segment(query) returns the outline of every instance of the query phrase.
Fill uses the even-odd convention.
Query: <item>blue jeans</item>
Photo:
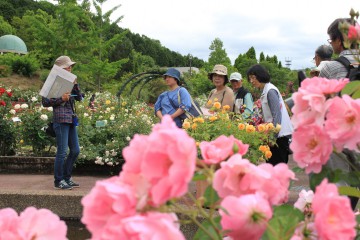
[[[54,181],[56,185],[62,180],[69,180],[71,177],[73,166],[80,152],[78,137],[77,131],[76,127],[69,123],[58,123],[54,122],[53,126],[56,133],[56,137],[57,149],[55,161],[54,166],[54,176],[55,180]],[[66,158],[68,146],[70,150]]]

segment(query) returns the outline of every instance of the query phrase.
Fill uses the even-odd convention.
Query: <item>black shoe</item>
[[[71,187],[76,188],[80,187],[80,185],[72,180],[72,178],[71,178],[65,182]]]
[[[56,189],[67,190],[71,190],[72,188],[71,186],[67,184],[65,180],[61,180],[57,185],[56,182],[54,188]]]

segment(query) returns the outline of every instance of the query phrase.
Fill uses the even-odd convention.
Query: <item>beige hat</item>
[[[227,72],[227,67],[223,65],[219,64],[215,65],[211,73],[208,74],[208,77],[211,81],[212,79],[212,75],[215,74],[221,75],[225,76],[225,83],[229,82],[228,81]]]
[[[76,64],[76,62],[71,61],[71,59],[67,56],[62,56],[58,57],[55,61],[55,65],[56,65],[62,68],[68,68],[66,67],[72,66]]]

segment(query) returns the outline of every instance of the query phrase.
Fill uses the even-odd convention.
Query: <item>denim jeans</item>
[[[78,137],[77,131],[76,127],[69,123],[58,123],[54,122],[53,126],[56,133],[56,137],[57,149],[55,161],[54,166],[54,176],[55,180],[54,181],[56,185],[62,180],[69,180],[71,177],[73,166],[80,152]],[[67,153],[68,147],[70,151],[69,150],[68,156]]]

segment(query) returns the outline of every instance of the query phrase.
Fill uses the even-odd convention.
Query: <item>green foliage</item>
[[[13,72],[21,75],[31,77],[39,68],[39,64],[35,58],[30,55],[24,55],[26,56],[21,56],[15,57],[12,63],[12,68]]]
[[[21,123],[19,123],[19,128],[21,132],[20,134],[25,143],[26,144],[31,146],[35,156],[40,156],[44,155],[46,146],[53,145],[54,141],[51,137],[47,136],[44,130],[47,125],[48,121],[40,119],[43,114],[39,111],[35,111],[31,109],[31,110],[27,111],[26,114],[21,115]]]
[[[5,65],[0,65],[0,77],[6,77],[10,76],[10,75],[12,71],[12,70],[9,66]]]
[[[342,95],[346,94],[350,96],[355,99],[360,98],[360,81],[353,81],[346,84],[346,86],[342,89],[341,93]]]
[[[14,128],[14,123],[8,119],[4,113],[0,112],[0,130],[1,128],[0,135],[0,155],[2,156],[13,155],[15,154],[16,146],[16,136],[17,134],[15,126]],[[0,108],[4,108],[4,106],[0,106]]]
[[[245,54],[248,59],[251,59],[256,60],[256,52],[254,48],[255,47],[251,47]]]
[[[286,240],[291,238],[296,228],[298,223],[304,220],[304,214],[300,210],[289,205],[282,205],[274,207],[273,216],[269,223],[267,230],[264,234],[262,239],[267,240]]]
[[[211,71],[213,66],[217,64],[221,64],[227,67],[231,67],[231,63],[230,59],[227,54],[225,49],[223,47],[223,43],[219,38],[215,38],[212,42],[209,48],[211,50],[208,61],[208,67],[207,71]]]
[[[200,69],[199,73],[192,73],[192,75],[186,74],[185,76],[185,80],[187,85],[186,87],[193,97],[194,96],[205,96],[207,97],[209,93],[214,87],[213,83],[208,79],[208,74],[204,69]]]
[[[0,36],[1,36],[9,34],[13,34],[15,33],[15,29],[2,17],[4,16],[0,16]],[[1,8],[1,2],[0,4],[0,10]]]
[[[221,229],[221,223],[220,225],[221,218],[219,215],[218,217],[214,217],[214,218],[210,220],[208,219],[204,220],[201,224],[203,228],[199,228],[199,229],[196,233],[193,239],[196,240],[207,240],[214,239],[214,236],[219,236],[219,232],[218,234],[215,229]],[[213,236],[212,238],[209,236]],[[220,237],[217,239],[221,239]]]

